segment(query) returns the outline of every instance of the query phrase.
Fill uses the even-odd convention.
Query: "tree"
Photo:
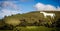
[[[55,25],[56,23],[56,30],[59,31],[60,31],[60,18],[56,21]]]
[[[20,24],[20,21],[17,19],[9,18],[11,19],[7,18],[9,19],[5,19],[4,21],[7,26],[12,28],[12,29],[16,27],[16,26]]]
[[[60,28],[60,17],[56,22],[56,27]]]
[[[26,20],[24,18],[23,20],[19,20],[21,21],[20,25],[22,26],[26,26],[27,24]]]
[[[33,23],[33,25],[38,26],[39,26],[39,23],[37,21]]]

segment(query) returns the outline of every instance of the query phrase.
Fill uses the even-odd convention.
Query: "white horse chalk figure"
[[[40,12],[40,13],[44,13],[43,14],[45,18],[48,16],[49,16],[54,19],[55,15],[54,13],[48,13],[44,12]]]

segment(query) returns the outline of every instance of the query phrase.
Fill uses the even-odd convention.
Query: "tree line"
[[[32,23],[28,23],[25,19],[19,20],[21,22],[19,24],[15,26],[11,24],[6,23],[4,20],[5,19],[0,19],[0,29],[7,30],[5,29],[11,30],[18,26],[22,27],[20,26],[24,27],[29,26],[43,26],[51,28],[54,27],[60,28],[60,17],[59,19],[51,24],[48,23],[48,22],[40,20],[38,20],[39,22],[36,21]]]

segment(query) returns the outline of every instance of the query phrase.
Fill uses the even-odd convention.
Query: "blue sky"
[[[40,2],[44,4],[50,4],[55,6],[55,7],[59,6],[59,3],[58,2],[60,1],[56,0],[36,0],[36,2]]]
[[[55,10],[57,9],[60,10],[60,3],[59,5],[60,1],[60,0],[0,0],[0,16],[1,18],[5,16],[5,15],[8,16],[12,15],[12,14],[25,13],[32,11],[41,10],[39,11],[43,10],[47,10],[45,9],[50,10],[52,10],[50,9]],[[48,8],[49,9],[47,9],[47,8]]]

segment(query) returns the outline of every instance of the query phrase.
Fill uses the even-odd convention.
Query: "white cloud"
[[[0,13],[1,18],[5,16],[9,16],[13,14],[21,13],[20,10],[21,10],[20,6],[17,5],[13,2],[9,1],[4,1],[2,5],[2,7]],[[9,8],[9,9],[8,10],[8,8]]]
[[[57,10],[60,11],[60,7],[57,7]]]
[[[60,7],[57,8],[53,6],[48,4],[46,5],[42,3],[37,3],[35,6],[36,10],[43,11],[48,11],[55,10],[56,11],[57,10],[58,12],[58,8],[60,11]]]
[[[2,5],[4,9],[5,8],[6,8],[10,7],[15,10],[20,10],[20,7],[13,2],[9,1],[4,1]]]
[[[1,11],[0,16],[4,17],[5,16],[11,16],[9,15],[20,13],[19,11],[13,11],[5,9],[2,9],[2,13]]]

